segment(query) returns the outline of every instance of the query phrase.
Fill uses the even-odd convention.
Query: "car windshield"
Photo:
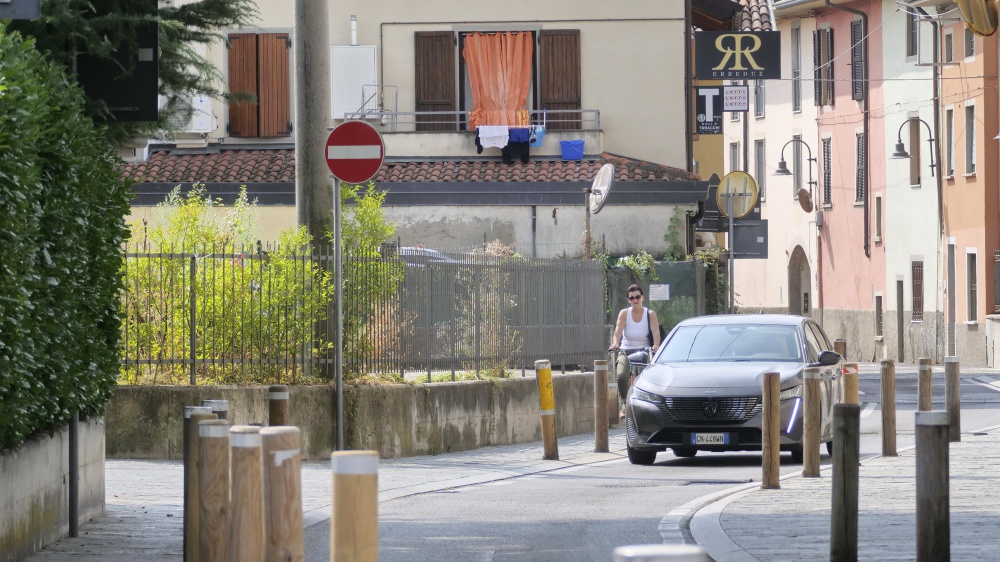
[[[656,359],[657,363],[724,361],[802,361],[800,336],[797,327],[792,325],[761,325],[729,324],[722,325],[682,326],[677,328],[666,342],[663,349]]]

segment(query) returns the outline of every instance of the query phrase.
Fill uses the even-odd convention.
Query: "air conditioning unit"
[[[172,109],[176,111],[176,115],[170,121],[178,133],[192,133],[205,134],[213,132],[217,129],[218,123],[212,107],[212,98],[205,95],[196,95],[189,98],[184,98],[175,103]],[[166,98],[160,96],[160,107],[163,108],[167,106]]]

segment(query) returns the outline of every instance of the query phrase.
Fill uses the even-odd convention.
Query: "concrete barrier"
[[[67,534],[69,530],[68,480],[69,476],[68,455],[68,429],[63,429],[52,436],[32,440],[13,450],[0,455],[0,522],[0,562],[21,560]],[[80,420],[79,430],[79,520],[81,524],[104,515],[105,482],[104,477],[104,423],[102,419]]]
[[[427,384],[346,385],[344,398],[345,444],[350,449],[378,450],[381,459],[470,450],[485,446],[524,443],[541,440],[537,387],[534,378],[508,379]],[[112,458],[181,459],[183,406],[207,399],[226,399],[229,403],[229,421],[234,424],[267,423],[269,387],[205,386],[118,386],[107,409],[107,457]],[[333,386],[289,386],[289,424],[301,428],[303,460],[328,460],[336,438],[335,396]],[[553,375],[555,399],[560,406],[556,424],[557,435],[565,437],[594,431],[593,373]]]

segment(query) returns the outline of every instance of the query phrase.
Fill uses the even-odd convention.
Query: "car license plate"
[[[729,444],[729,433],[693,433],[691,436],[691,445],[725,445]]]

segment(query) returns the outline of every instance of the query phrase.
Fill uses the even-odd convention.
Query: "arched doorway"
[[[792,252],[788,264],[788,313],[796,315],[810,315],[812,307],[811,282],[811,271],[808,259],[801,246],[796,246]]]

